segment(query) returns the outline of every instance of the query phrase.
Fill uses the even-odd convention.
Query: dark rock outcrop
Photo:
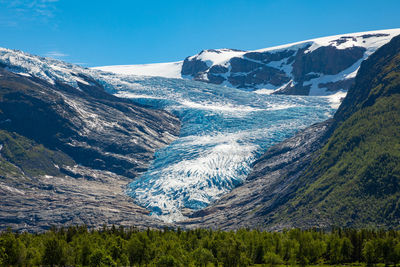
[[[181,71],[182,75],[190,75],[195,77],[199,77],[201,73],[205,71],[209,68],[206,62],[196,59],[190,59],[189,57],[185,59],[183,65],[182,64],[182,69]]]
[[[309,94],[311,85],[305,85],[304,83],[322,75],[334,75],[350,67],[358,61],[363,58],[366,48],[356,46],[343,49],[339,49],[334,46],[322,46],[310,52],[308,50],[312,45],[307,45],[296,50],[286,50],[274,52],[253,52],[245,53],[240,57],[233,57],[224,65],[212,65],[212,62],[205,62],[198,58],[202,53],[210,52],[217,53],[224,53],[217,50],[210,50],[202,51],[198,56],[185,58],[182,68],[182,75],[187,76],[191,76],[195,80],[217,84],[221,84],[227,82],[234,87],[248,89],[253,89],[266,84],[269,84],[276,87],[280,87],[292,80],[292,83],[281,89],[276,92],[278,94],[305,95]],[[334,86],[330,83],[319,84],[318,88],[326,88],[330,91],[347,90],[352,83],[346,79],[337,81]],[[349,39],[342,37],[342,39],[336,40],[334,44],[339,45]],[[280,68],[284,66],[290,66],[292,73],[287,73]],[[272,62],[281,62],[282,66],[274,67],[267,64]]]
[[[249,52],[245,54],[244,53],[244,57],[250,59],[258,61],[260,61],[265,64],[267,64],[274,61],[280,61],[284,59],[289,58],[295,54],[296,52],[293,50],[282,50],[284,51],[272,52]]]
[[[349,78],[351,79],[342,80],[334,82],[323,83],[319,84],[319,87],[322,88],[327,88],[327,90],[332,91],[337,91],[343,88],[349,88],[354,84],[354,80],[353,78]]]
[[[363,57],[364,53],[367,50],[363,47],[351,47],[344,49],[338,49],[332,46],[328,46],[324,47],[320,47],[313,51],[305,54],[305,50],[299,50],[294,61],[292,73],[296,82],[304,81],[305,76],[309,73],[319,73],[323,74],[332,75],[337,74],[351,66]]]

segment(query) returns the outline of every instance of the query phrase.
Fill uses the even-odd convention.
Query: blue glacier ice
[[[157,151],[149,169],[136,180],[129,184],[127,192],[140,205],[150,210],[152,215],[167,221],[178,221],[185,218],[184,213],[205,207],[243,182],[251,169],[251,164],[271,146],[291,136],[299,130],[314,123],[328,119],[333,115],[335,110],[328,99],[323,97],[299,96],[264,95],[232,88],[185,80],[156,77],[143,78],[102,73],[102,79],[112,86],[113,93],[118,96],[128,98],[137,103],[170,111],[180,118],[182,125],[180,137],[168,146]]]

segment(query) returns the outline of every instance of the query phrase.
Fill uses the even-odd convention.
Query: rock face
[[[176,117],[165,111],[153,110],[136,105],[125,99],[121,99],[106,93],[101,85],[85,74],[76,74],[77,83],[75,87],[57,80],[52,83],[34,76],[14,73],[14,66],[3,64],[0,68],[0,136],[1,183],[0,188],[3,196],[0,201],[0,229],[11,225],[17,229],[43,229],[52,225],[84,223],[95,226],[105,223],[115,223],[128,225],[164,225],[148,217],[146,211],[133,204],[133,200],[124,195],[124,186],[147,168],[155,151],[176,139],[180,130],[180,122]]]
[[[40,231],[47,230],[50,226],[87,225],[91,227],[99,227],[104,224],[110,225],[114,224],[128,227],[133,226],[143,229],[148,227],[155,228],[172,225],[148,216],[148,211],[132,203],[132,199],[124,193],[124,189],[131,179],[109,172],[96,170],[76,165],[68,175],[58,174],[54,176],[44,175],[26,176],[22,173],[14,173],[14,177],[11,173],[1,175],[0,190],[2,197],[0,201],[0,229],[5,230],[8,226],[15,230]]]
[[[191,219],[183,223],[186,227],[206,227],[228,229],[243,227],[277,230],[294,227],[307,228],[315,227],[328,228],[332,226],[364,228],[369,227],[382,227],[398,229],[400,200],[400,156],[398,148],[400,127],[400,37],[398,35],[363,62],[355,79],[355,84],[351,89],[332,120],[311,126],[293,137],[269,149],[254,165],[253,169],[246,182],[209,207],[193,214]]]
[[[275,94],[304,95],[329,95],[341,90],[348,90],[354,81],[354,77],[361,62],[378,48],[389,41],[395,34],[400,34],[400,30],[389,30],[377,32],[349,34],[315,39],[303,42],[249,52],[229,49],[205,50],[194,56],[188,57],[183,61],[182,70],[183,77],[205,82],[220,84],[246,90],[269,89],[275,90]]]

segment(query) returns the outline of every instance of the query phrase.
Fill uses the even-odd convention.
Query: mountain
[[[156,150],[165,146],[177,138],[180,130],[180,121],[169,112],[147,108],[109,94],[105,91],[104,87],[90,76],[78,71],[79,66],[62,67],[67,64],[59,61],[33,56],[19,51],[0,49],[0,190],[3,197],[0,200],[0,228],[11,227],[15,229],[47,229],[50,225],[83,224],[98,226],[104,223],[115,224],[146,226],[165,225],[161,221],[148,217],[148,211],[132,203],[132,199],[124,193],[127,184],[148,168]],[[64,80],[55,78],[61,76]]]
[[[188,57],[182,62],[139,65],[113,66],[97,67],[96,69],[122,74],[157,76],[172,78],[182,78],[189,79],[263,93],[269,93],[293,95],[329,95],[348,90],[354,82],[354,78],[362,61],[383,45],[390,41],[392,37],[400,34],[400,29],[364,32],[332,36],[320,38],[274,47],[251,51],[246,51],[230,49],[215,49],[203,50],[199,54]]]
[[[398,35],[363,62],[352,86],[333,119],[312,126],[300,132],[295,136],[271,148],[259,159],[254,163],[252,171],[243,185],[235,189],[212,205],[192,215],[191,219],[182,223],[188,227],[207,227],[227,229],[234,229],[240,227],[248,227],[273,230],[295,227],[307,228],[314,227],[327,228],[331,226],[350,227],[373,227],[398,228],[400,216],[400,156],[399,152],[400,132],[400,37]]]
[[[385,79],[382,69],[397,69],[387,64],[393,56],[379,49],[381,61],[372,56],[361,66],[356,84],[350,92],[336,116],[332,118],[337,106],[330,97],[271,95],[192,80],[126,75],[85,68],[53,59],[38,57],[19,51],[0,48],[1,73],[0,116],[1,191],[6,197],[1,200],[0,223],[3,228],[10,225],[18,229],[43,229],[52,225],[84,223],[95,226],[101,223],[143,226],[168,226],[170,222],[188,227],[214,227],[228,229],[240,226],[273,229],[295,226],[304,227],[313,226],[317,220],[323,228],[333,223],[338,216],[331,207],[322,213],[314,189],[321,191],[317,182],[328,184],[329,192],[356,186],[343,187],[325,176],[325,169],[332,173],[349,163],[341,160],[341,153],[350,147],[359,147],[364,139],[355,137],[351,126],[362,119],[347,124],[350,119],[397,91],[389,79],[397,76],[391,72]],[[376,129],[370,134],[388,151],[387,145],[396,148],[389,119],[377,119],[385,123],[385,136]],[[339,176],[348,179],[361,179],[362,174],[342,172]],[[398,163],[390,156],[382,158],[388,168]],[[313,217],[314,204],[322,216],[319,221]],[[337,205],[333,200],[340,192],[327,199],[331,206]],[[379,125],[371,114],[367,121]],[[307,208],[310,215],[305,217],[303,208]],[[347,154],[353,164],[360,163]],[[391,202],[385,198],[380,207]],[[384,139],[389,135],[388,144],[382,143]],[[356,125],[357,129],[365,131],[362,125]],[[356,155],[361,159],[365,150]],[[354,203],[365,203],[355,198]],[[382,114],[387,112],[376,106]],[[376,146],[368,143],[377,152]],[[388,107],[397,107],[389,103]],[[340,161],[340,167],[334,165]]]
[[[91,127],[87,135],[77,138],[73,135],[73,142],[62,143],[66,136],[58,135],[49,139],[44,137],[36,142],[42,143],[49,149],[54,149],[45,143],[52,139],[62,152],[67,152],[68,144],[78,144],[71,153],[66,153],[81,166],[89,168],[88,173],[95,168],[105,171],[111,171],[119,177],[129,177],[124,186],[105,188],[133,197],[129,200],[147,209],[152,216],[171,222],[183,220],[191,213],[207,206],[242,183],[250,171],[252,163],[272,145],[292,136],[295,132],[312,124],[332,117],[339,102],[333,103],[331,98],[275,95],[262,95],[229,87],[188,80],[156,77],[131,76],[84,68],[49,58],[42,58],[19,51],[0,48],[0,61],[11,74],[28,79],[39,79],[57,87],[62,84],[63,92],[67,90],[83,96],[68,95],[68,103],[79,100],[75,105]],[[124,120],[122,112],[117,114],[106,105],[112,99],[119,99],[113,106],[121,106],[120,102],[135,103],[135,110],[141,108],[148,113],[155,113],[148,116],[149,121],[137,132],[118,128],[118,122]],[[169,118],[160,114],[172,114],[179,119],[181,125],[179,137],[175,139],[176,118],[169,123]],[[162,140],[166,143],[174,139],[171,143],[153,150],[154,154],[147,152],[152,140],[156,143]],[[75,119],[71,122],[66,119],[65,131],[71,126],[72,132],[80,128]],[[132,161],[149,163],[136,170]],[[100,124],[116,125],[116,133]],[[129,153],[135,148],[143,147],[144,153]],[[33,105],[30,113],[21,113],[20,118],[37,112]],[[99,151],[101,158],[94,161],[91,155]],[[83,150],[82,146],[89,143],[95,149]],[[146,220],[136,221],[132,219],[132,223],[144,224]],[[51,109],[45,109],[41,114],[53,113]],[[142,140],[133,139],[134,136],[143,136]],[[105,94],[104,89],[118,98]],[[146,121],[140,115],[137,122]],[[161,134],[159,127],[166,130]],[[85,196],[84,191],[80,191],[80,195]],[[111,154],[106,148],[113,149]],[[106,128],[106,132],[101,132],[102,128]],[[161,109],[169,112],[155,111]],[[39,128],[47,129],[48,125]],[[103,194],[102,190],[94,191]],[[121,151],[125,147],[127,152]]]

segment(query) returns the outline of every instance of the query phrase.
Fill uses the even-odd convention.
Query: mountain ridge
[[[344,34],[318,38],[267,48],[249,51],[230,49],[211,49],[205,50],[180,62],[137,65],[107,66],[93,68],[100,70],[123,74],[155,76],[159,75],[171,78],[181,78],[190,79],[253,91],[295,95],[330,95],[340,91],[347,91],[352,84],[360,63],[381,46],[389,41],[394,36],[400,33],[400,29],[384,30]]]

